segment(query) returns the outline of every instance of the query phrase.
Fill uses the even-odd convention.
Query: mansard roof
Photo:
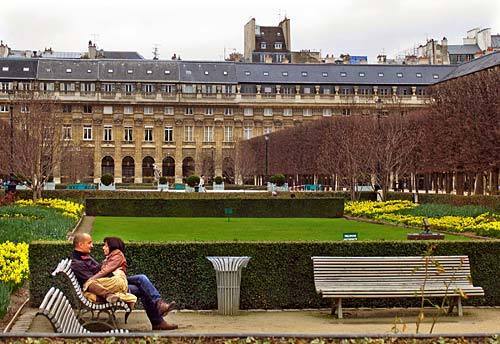
[[[500,66],[500,50],[481,57],[459,65],[442,81],[444,81],[460,77],[477,72],[481,70],[488,69],[496,66]]]
[[[186,61],[178,61],[179,66],[180,80],[181,82],[204,83],[221,83],[232,84],[237,83],[237,75],[235,65],[235,63],[227,62],[208,62]]]
[[[38,65],[37,60],[24,58],[20,59],[9,58],[0,59],[0,79],[35,79],[37,74],[37,67]]]
[[[270,64],[242,63],[236,65],[238,82],[243,83],[318,84],[367,84],[374,85],[386,84],[391,85],[398,84],[425,85],[432,84],[442,79],[455,69],[457,66],[427,65],[386,65],[382,64],[372,65],[304,64]]]
[[[70,59],[72,60],[56,59],[40,59],[38,65],[38,73],[37,78],[40,80],[62,80],[60,81],[74,80],[89,81],[98,80],[98,62],[95,60],[78,60]]]
[[[99,80],[103,81],[148,82],[178,82],[179,77],[178,67],[176,61],[144,60],[101,60],[97,63],[99,64]]]

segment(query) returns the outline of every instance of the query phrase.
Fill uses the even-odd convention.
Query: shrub
[[[339,198],[296,198],[291,200],[289,196],[285,198],[245,199],[86,199],[86,214],[92,216],[151,216],[156,217],[160,216],[181,217],[224,217],[224,208],[232,208],[236,217],[326,217],[330,218],[343,216],[344,200]]]
[[[113,176],[109,174],[106,174],[101,177],[101,183],[106,186],[107,186],[111,185],[114,181],[114,177]]]
[[[167,184],[167,178],[165,176],[161,176],[159,179],[159,184],[163,184],[161,185]]]
[[[12,291],[10,287],[10,286],[0,282],[0,320],[4,317],[7,312],[8,308],[10,304],[10,295]]]
[[[447,194],[433,194],[419,193],[419,203],[423,204],[427,203],[450,204],[455,206],[476,205],[486,207],[496,212],[500,212],[500,195],[471,195],[471,196]],[[386,195],[388,200],[396,200],[400,199],[405,200],[411,200],[412,195],[408,193],[402,193],[390,192]]]
[[[214,179],[215,184],[218,184],[219,185],[223,183],[223,178],[220,176],[216,176]]]
[[[21,286],[28,277],[29,273],[28,260],[28,244],[22,243],[16,244],[8,241],[0,244],[0,282],[5,284],[11,287],[11,289],[16,289]]]
[[[16,195],[12,192],[11,192],[2,196],[1,194],[0,197],[0,206],[3,206],[11,204],[15,202]]]
[[[193,187],[199,184],[200,180],[200,177],[195,175],[193,175],[186,178],[186,183],[191,187]]]
[[[277,185],[275,186],[283,186],[284,184],[286,179],[284,175],[282,174],[276,174],[271,177],[271,182],[275,184]]]
[[[464,300],[465,304],[484,305],[500,305],[500,289],[498,285],[500,266],[500,241],[456,241],[426,242],[419,241],[343,242],[229,242],[135,243],[127,243],[128,274],[144,273],[150,278],[165,299],[175,299],[182,308],[199,309],[217,309],[217,289],[214,268],[206,258],[208,256],[251,256],[248,266],[242,270],[241,291],[241,309],[319,308],[331,306],[331,300],[326,300],[317,295],[315,289],[311,256],[423,256],[431,244],[436,246],[435,255],[467,255],[470,260],[472,281],[474,285],[484,287],[485,297]],[[71,242],[35,242],[30,245],[29,259],[31,267],[30,296],[34,307],[38,306],[48,289],[56,282],[49,276],[60,260],[68,256],[72,249]],[[391,298],[367,299],[354,300],[346,298],[346,306],[383,307],[418,305],[418,298],[403,300]],[[102,251],[95,249],[97,260],[103,260]]]

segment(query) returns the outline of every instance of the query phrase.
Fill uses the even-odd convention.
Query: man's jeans
[[[140,298],[141,301],[145,309],[147,315],[152,325],[157,325],[161,323],[163,319],[157,309],[156,303],[161,297],[158,291],[150,281],[147,276],[141,274],[139,275],[128,276],[127,278],[129,286],[129,292]]]

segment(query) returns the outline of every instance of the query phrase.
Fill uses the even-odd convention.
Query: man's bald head
[[[93,247],[92,238],[89,234],[85,233],[76,233],[73,239],[74,250],[84,253],[90,253],[90,252]]]

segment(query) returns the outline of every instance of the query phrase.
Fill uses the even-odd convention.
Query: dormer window
[[[89,68],[87,71],[87,73],[91,73],[92,72]]]
[[[433,79],[438,79],[439,77],[439,75],[437,74],[433,74]]]
[[[9,67],[2,67],[2,71],[6,72],[9,71]]]
[[[286,76],[284,77],[288,76],[288,72],[284,71],[286,72],[282,72],[282,76]]]
[[[328,73],[327,72],[323,72],[322,75],[324,77],[328,77]]]
[[[51,72],[51,69],[50,68],[46,68],[46,72],[49,73]]]
[[[361,77],[365,77],[365,73],[363,72],[359,72],[359,76]]]
[[[127,71],[128,74],[132,74],[133,72],[134,71],[130,69],[128,70]]]
[[[148,74],[152,74],[152,70],[147,70],[146,74],[147,73]]]
[[[108,73],[113,73],[113,69],[108,69]]]
[[[378,73],[378,77],[384,77],[384,73],[380,72]]]
[[[266,42],[261,42],[261,49],[266,49],[267,47],[267,46]]]
[[[209,72],[208,71],[204,71],[205,76],[206,75],[209,75]]]
[[[269,76],[269,72],[268,71],[264,71],[263,74],[265,76]]]
[[[397,77],[400,78],[404,77],[403,76],[403,73],[397,73]]]
[[[23,72],[29,72],[30,68],[29,70],[29,67],[23,67]]]
[[[223,71],[223,75],[227,76],[228,74],[228,72],[227,71]]]
[[[416,77],[418,78],[422,78],[422,73],[416,73]]]
[[[247,76],[250,76],[251,75],[250,71],[246,71],[243,73]]]
[[[66,69],[66,73],[71,73],[72,71],[72,69],[68,68]]]
[[[347,75],[347,73],[345,72],[340,72],[340,76],[342,77],[346,77]]]
[[[282,44],[281,42],[277,42],[274,44],[274,48],[277,49],[282,49]]]
[[[166,75],[170,75],[170,71],[169,70],[165,70],[164,73]]]
[[[304,71],[301,73],[302,77],[307,77],[308,75],[308,73]]]
[[[281,36],[281,33],[279,32],[277,32],[277,36]]]
[[[191,75],[192,74],[191,70],[186,70],[185,73],[187,75]]]

